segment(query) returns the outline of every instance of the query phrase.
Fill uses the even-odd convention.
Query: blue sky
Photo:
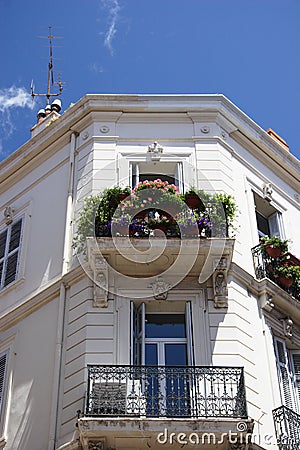
[[[36,38],[48,34],[48,25],[54,25],[53,34],[64,38],[53,43],[60,47],[54,48],[54,75],[60,74],[65,87],[62,96],[63,110],[87,93],[221,93],[225,95],[264,129],[271,127],[286,140],[292,153],[300,159],[300,120],[299,116],[300,90],[300,0],[53,0],[49,1],[25,0],[0,0],[0,43],[1,69],[0,76],[0,160],[5,158],[30,138],[29,128],[36,122],[36,113],[45,104],[40,98],[32,104],[29,94],[30,82],[34,78],[36,92],[44,92],[46,88],[48,56],[48,40]]]

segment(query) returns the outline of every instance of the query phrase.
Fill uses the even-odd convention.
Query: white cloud
[[[119,13],[121,9],[120,5],[118,0],[101,0],[102,7],[108,12],[108,29],[106,33],[105,32],[104,44],[108,49],[110,52],[112,56],[114,52],[112,43],[115,36],[117,32],[117,25],[119,18]]]
[[[88,67],[90,71],[95,73],[96,74],[102,73],[104,72],[103,67],[96,62],[92,63],[88,66]]]
[[[15,123],[17,120],[12,114],[12,110],[16,110],[15,116],[18,117],[18,112],[19,108],[28,108],[33,109],[34,106],[32,102],[31,97],[24,87],[17,87],[14,85],[8,88],[0,89],[0,130],[2,133],[2,138],[0,141],[0,159],[6,155],[6,154],[3,148],[5,140],[9,138],[12,134],[15,128]]]
[[[17,107],[22,107],[20,108],[28,107],[33,110],[33,105],[31,99],[31,97],[24,87],[17,87],[13,85],[13,86],[4,89],[0,89],[0,112],[4,113],[9,111],[11,109]]]

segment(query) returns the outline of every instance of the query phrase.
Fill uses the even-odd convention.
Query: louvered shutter
[[[5,380],[6,373],[7,359],[7,353],[2,353],[4,354],[0,355],[0,413],[4,396]]]
[[[289,408],[294,409],[294,396],[293,377],[290,369],[289,364],[288,356],[286,347],[285,342],[275,337],[275,347],[279,379],[282,397],[283,404]]]
[[[16,280],[18,267],[19,256],[19,252],[21,239],[22,223],[22,218],[17,221],[9,226],[7,230],[6,230],[0,234],[0,279],[1,287],[6,286]]]
[[[297,407],[298,412],[300,412],[300,353],[299,351],[297,352],[292,352],[292,359],[294,375],[296,391],[297,402],[296,400],[297,405],[298,409]]]

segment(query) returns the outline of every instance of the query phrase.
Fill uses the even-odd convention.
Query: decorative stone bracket
[[[13,221],[15,209],[12,207],[9,206],[5,208],[4,213],[5,221],[6,225],[10,225]]]
[[[100,437],[96,437],[93,435],[91,435],[90,423],[88,421],[79,419],[78,426],[80,442],[82,449],[83,450],[107,450],[107,443],[106,439],[103,435]]]
[[[288,317],[280,320],[282,320],[283,331],[284,335],[288,338],[292,338],[293,336],[293,326],[294,324],[292,320]]]
[[[154,299],[159,300],[166,300],[168,295],[168,291],[171,289],[171,285],[165,281],[162,277],[158,276],[155,282],[151,283],[149,287],[152,287]]]
[[[95,307],[106,308],[108,305],[108,265],[105,259],[101,255],[96,255],[92,253],[89,259],[90,264],[93,274],[94,289],[93,296],[93,306]]]
[[[104,442],[102,441],[95,442],[93,441],[89,441],[88,446],[88,450],[104,450]]]
[[[215,260],[214,263],[213,281],[214,303],[216,308],[228,308],[228,296],[227,279],[227,275],[229,267],[229,262],[226,257],[223,257],[219,260]]]

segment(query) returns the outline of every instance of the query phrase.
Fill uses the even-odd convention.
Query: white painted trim
[[[15,354],[14,350],[14,346],[17,333],[14,333],[6,339],[0,345],[0,353],[7,353],[6,369],[5,380],[5,385],[4,394],[1,407],[0,414],[0,435],[5,442],[7,437],[8,431],[8,422],[10,414],[11,403],[12,389],[13,374],[14,358]]]

